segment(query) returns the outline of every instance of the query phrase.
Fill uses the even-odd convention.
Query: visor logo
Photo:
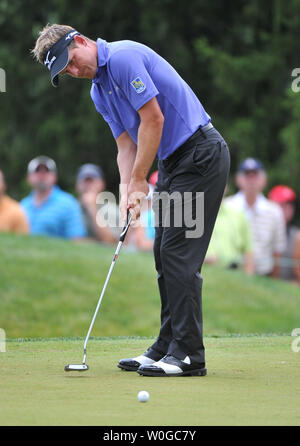
[[[54,56],[50,59],[52,60],[49,60],[50,51],[49,50],[46,56],[46,60],[45,58],[44,64],[48,67],[47,68],[50,70],[53,63],[56,59],[56,56]]]
[[[71,39],[74,35],[78,33],[77,31],[72,31],[74,32],[70,32],[66,37],[65,40],[67,40]]]

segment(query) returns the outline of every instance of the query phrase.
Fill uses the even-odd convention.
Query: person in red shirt
[[[282,210],[286,222],[287,240],[287,244],[285,252],[283,253],[279,263],[277,277],[281,278],[285,280],[296,281],[300,284],[300,229],[292,224],[292,222],[295,212],[296,194],[293,189],[285,185],[277,185],[271,189],[268,195],[269,199],[279,204]]]

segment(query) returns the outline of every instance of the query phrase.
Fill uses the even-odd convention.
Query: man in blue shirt
[[[224,140],[211,123],[211,119],[192,90],[168,62],[145,45],[130,41],[107,42],[100,38],[95,42],[67,25],[49,25],[42,30],[37,40],[33,53],[37,60],[49,69],[53,86],[58,86],[59,74],[67,74],[76,78],[92,79],[91,96],[97,110],[104,118],[110,127],[118,148],[117,160],[121,179],[121,210],[124,220],[128,208],[134,219],[140,216],[141,197],[148,195],[147,175],[156,156],[159,172],[154,205],[157,218],[154,252],[161,300],[161,328],[157,340],[145,353],[137,357],[120,360],[118,366],[125,370],[134,370],[144,376],[171,376],[194,375],[202,376],[206,374],[202,327],[202,280],[200,273],[227,180],[230,162],[228,148]],[[188,231],[191,220],[196,227],[199,220],[203,220],[204,230],[194,237]],[[170,199],[166,205],[159,206],[163,195],[177,197],[177,205],[173,205]],[[197,214],[199,197],[203,199],[204,198],[201,216]],[[179,224],[178,216],[183,208],[184,217]]]
[[[73,240],[82,238],[86,236],[86,230],[84,226],[81,210],[78,202],[72,195],[62,190],[56,185],[57,175],[56,163],[51,159],[45,156],[39,156],[31,161],[28,166],[28,174],[27,179],[33,190],[30,195],[22,200],[21,204],[26,214],[30,227],[30,233],[36,235],[40,235],[64,238]]]

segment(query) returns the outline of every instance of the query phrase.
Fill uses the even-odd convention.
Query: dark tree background
[[[282,183],[291,185],[300,197],[300,128],[299,124],[300,94],[292,91],[292,70],[300,65],[300,42],[299,35],[300,0],[264,0],[191,0],[187,2],[178,0],[112,0],[108,2],[68,0],[0,0],[0,67],[6,71],[6,93],[0,93],[0,168],[5,172],[10,194],[19,200],[29,191],[26,182],[26,166],[34,156],[45,154],[55,159],[59,170],[59,185],[73,193],[77,167],[84,162],[95,162],[105,169],[108,189],[117,193],[119,178],[116,162],[116,147],[109,128],[95,109],[89,95],[90,80],[62,79],[61,88],[55,89],[50,85],[49,74],[45,68],[33,61],[30,51],[34,46],[38,31],[47,23],[69,24],[91,38],[101,37],[109,41],[126,39],[137,40],[150,46],[170,62],[194,90],[212,118],[214,124],[223,134],[229,144],[232,158],[231,185],[230,190],[234,191],[233,175],[239,162],[247,156],[255,156],[264,162],[269,175],[268,189],[275,184]]]

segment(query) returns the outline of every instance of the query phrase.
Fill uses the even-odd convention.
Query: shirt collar
[[[95,76],[92,80],[93,83],[97,83],[99,80],[100,72],[102,67],[106,65],[109,57],[109,49],[107,41],[103,39],[99,38],[97,40],[97,62],[98,68]]]
[[[266,197],[263,196],[263,194],[259,194],[255,203],[256,210],[259,212],[264,212],[266,209],[267,200]]]
[[[52,188],[50,193],[46,199],[42,203],[39,207],[47,203],[60,191],[60,187],[58,185],[54,185]],[[30,195],[31,195],[32,204],[35,205],[35,191],[32,191]]]

